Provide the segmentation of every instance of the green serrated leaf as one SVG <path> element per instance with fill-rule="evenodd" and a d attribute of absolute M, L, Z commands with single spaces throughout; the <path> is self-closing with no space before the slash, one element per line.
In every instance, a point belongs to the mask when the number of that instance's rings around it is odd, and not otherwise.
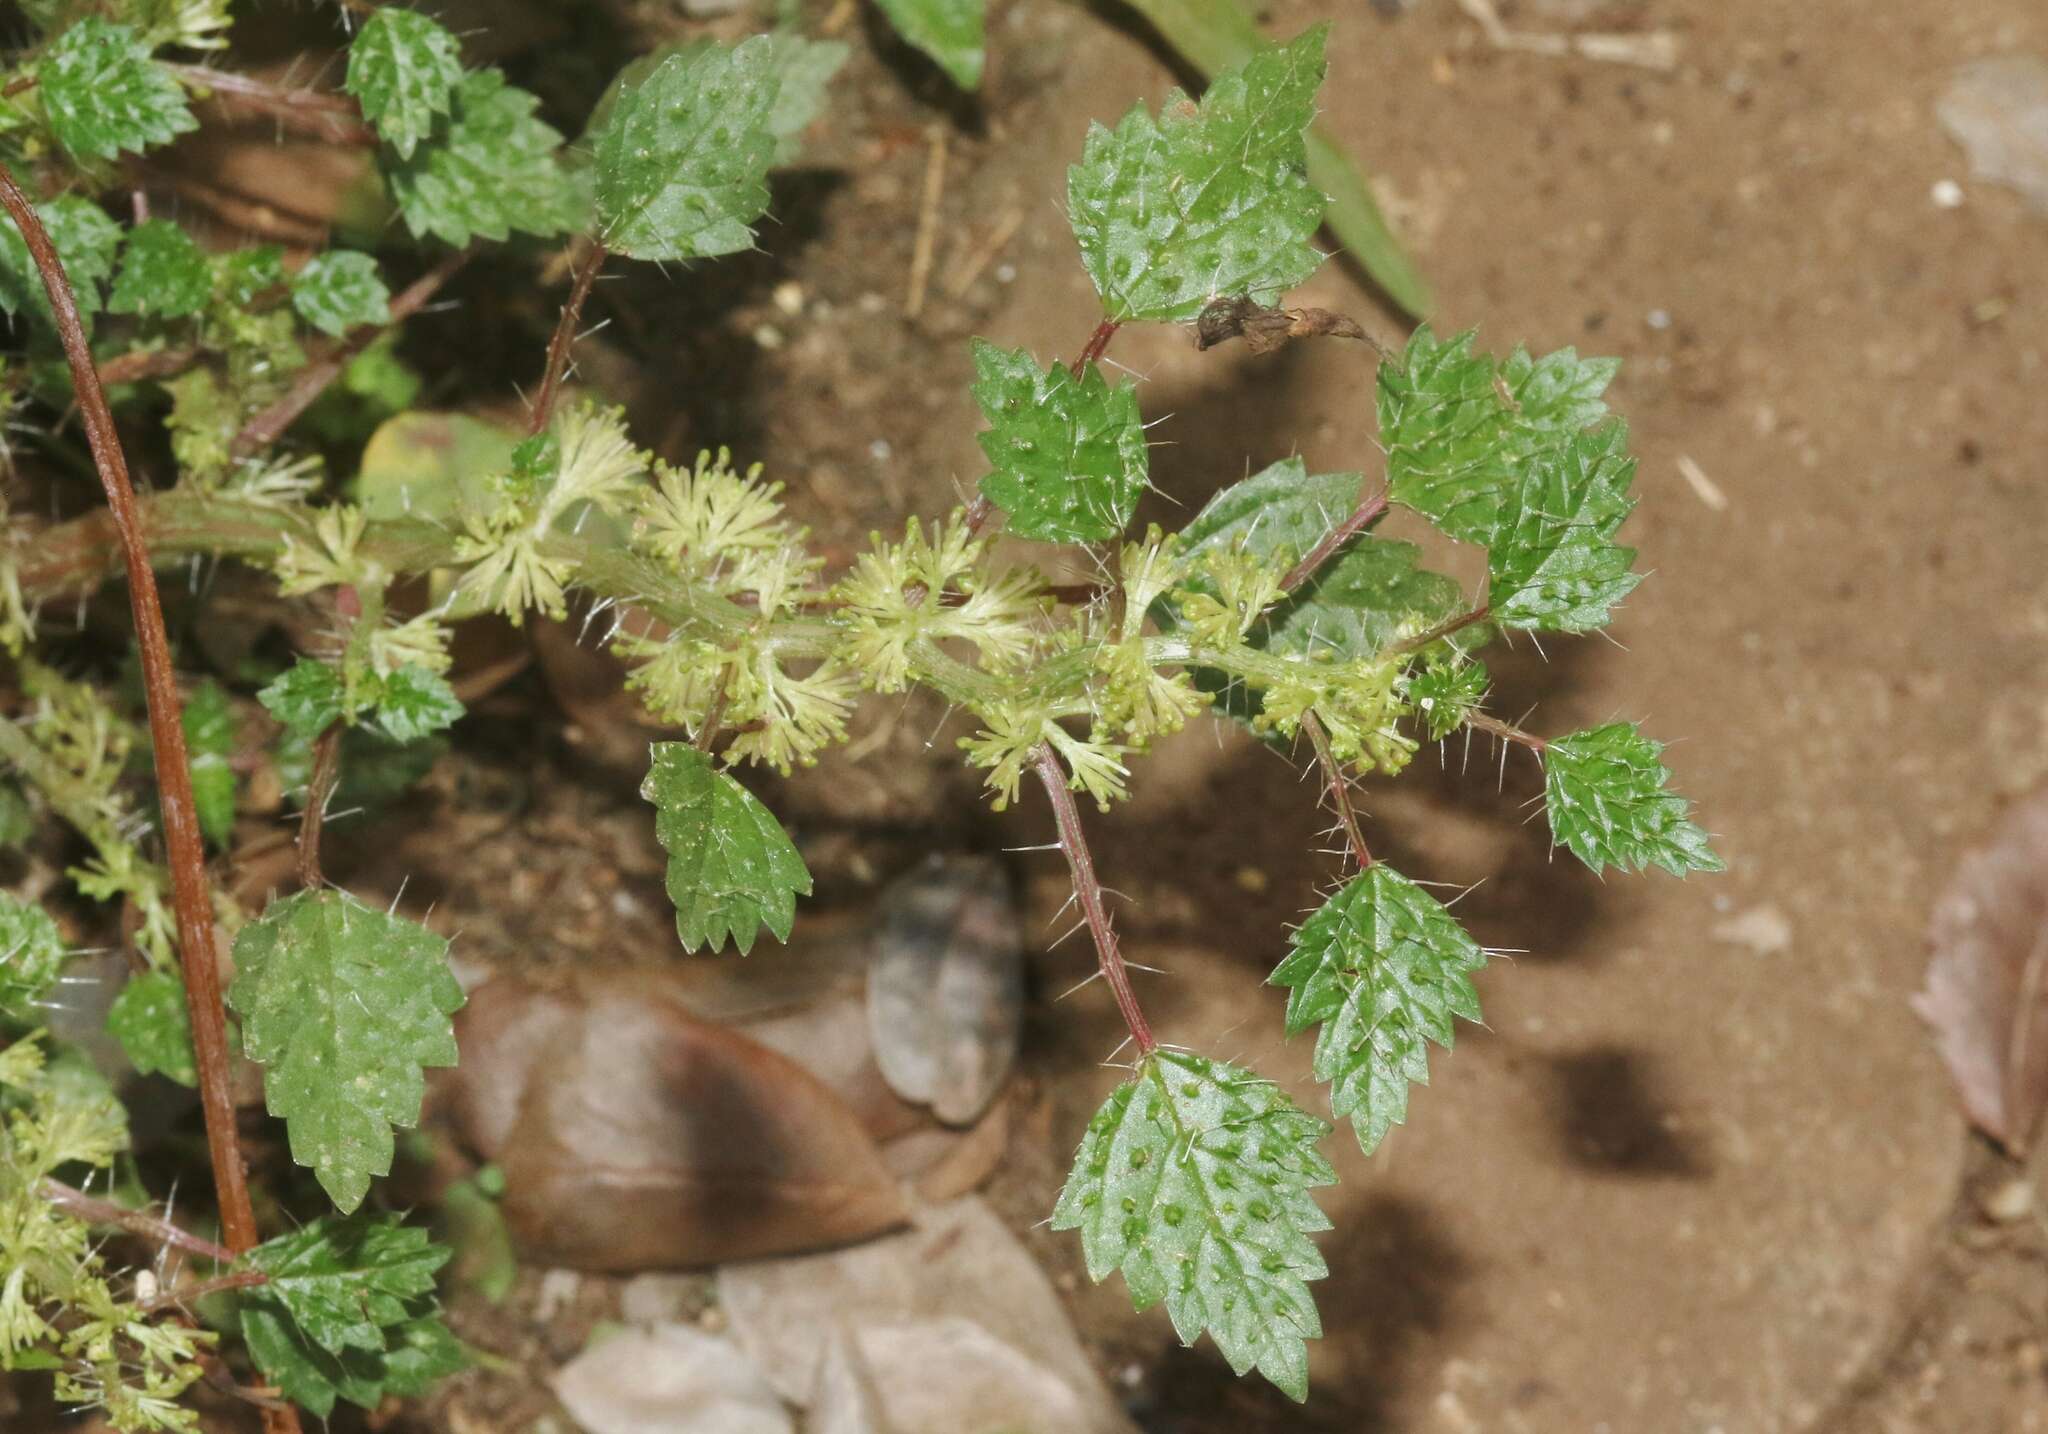
<path fill-rule="evenodd" d="M 272 904 L 263 917 L 243 928 L 233 947 L 237 974 L 228 999 L 243 1021 L 243 1052 L 265 1066 L 266 1108 L 286 1121 L 293 1158 L 314 1170 L 325 1190 L 344 1214 L 359 1206 L 372 1177 L 388 1173 L 393 1153 L 392 1127 L 417 1124 L 424 1094 L 423 1066 L 454 1066 L 458 1057 L 449 1015 L 463 1004 L 464 996 L 447 963 L 447 941 L 415 923 L 372 909 L 337 891 L 306 891 Z"/>
<path fill-rule="evenodd" d="M 1008 530 L 1016 536 L 1054 542 L 1103 542 L 1123 532 L 1149 479 L 1148 452 L 1134 384 L 1128 379 L 1112 388 L 1094 364 L 1077 380 L 1063 364 L 1042 370 L 1026 349 L 1007 350 L 976 338 L 972 347 L 979 380 L 971 390 L 990 426 L 978 439 L 995 470 L 981 480 L 981 490 L 1006 513 Z"/>
<path fill-rule="evenodd" d="M 311 326 L 336 338 L 356 327 L 389 323 L 389 292 L 371 255 L 353 251 L 331 250 L 312 258 L 292 279 L 292 305 L 302 319 Z"/>
<path fill-rule="evenodd" d="M 1469 976 L 1485 963 L 1485 953 L 1432 896 L 1382 862 L 1362 871 L 1328 900 L 1294 934 L 1291 951 L 1268 980 L 1289 990 L 1286 1020 L 1289 1036 L 1321 1022 L 1313 1059 L 1314 1077 L 1330 1084 L 1332 1114 L 1350 1119 L 1363 1151 L 1373 1153 L 1391 1126 L 1405 1121 L 1409 1084 L 1428 1081 L 1427 1041 L 1452 1046 L 1454 1018 L 1479 1020 L 1479 1004 Z"/>
<path fill-rule="evenodd" d="M 411 158 L 417 145 L 431 134 L 437 118 L 450 112 L 453 95 L 463 76 L 457 37 L 426 15 L 391 4 L 379 7 L 363 25 L 350 48 L 344 88 L 359 101 L 365 117 L 401 158 Z"/>
<path fill-rule="evenodd" d="M 985 57 L 985 0 L 877 0 L 878 6 L 901 38 L 933 60 L 961 89 L 972 91 L 980 87 Z"/>
<path fill-rule="evenodd" d="M 1689 802 L 1665 788 L 1670 776 L 1661 761 L 1662 745 L 1644 736 L 1634 723 L 1615 722 L 1550 741 L 1543 752 L 1546 780 L 1546 806 L 1554 840 L 1567 847 L 1597 873 L 1606 865 L 1633 872 L 1654 864 L 1676 876 L 1691 870 L 1719 872 L 1725 865 L 1711 850 L 1707 834 L 1689 819 Z"/>
<path fill-rule="evenodd" d="M 76 296 L 82 317 L 90 329 L 90 319 L 102 306 L 102 285 L 110 277 L 123 234 L 118 225 L 93 202 L 77 195 L 62 195 L 36 207 L 36 212 L 48 232 Z M 24 309 L 48 319 L 50 314 L 46 292 L 19 231 L 10 219 L 0 218 L 0 309 L 12 316 Z"/>
<path fill-rule="evenodd" d="M 1635 504 L 1627 492 L 1637 465 L 1627 454 L 1627 428 L 1617 422 L 1573 433 L 1557 447 L 1524 459 L 1519 479 L 1505 493 L 1489 552 L 1491 616 L 1504 628 L 1582 632 L 1605 625 L 1616 603 L 1636 587 L 1641 577 L 1630 570 L 1636 553 L 1612 541 Z"/>
<path fill-rule="evenodd" d="M 224 846 L 232 835 L 235 813 L 236 778 L 230 762 L 234 752 L 235 730 L 233 714 L 226 691 L 209 679 L 194 686 L 184 704 L 182 722 L 188 753 L 188 764 L 198 819 L 205 838 L 217 846 Z"/>
<path fill-rule="evenodd" d="M 215 258 L 217 288 L 222 297 L 234 307 L 246 307 L 263 294 L 287 284 L 282 249 L 276 245 L 259 245 L 233 251 Z"/>
<path fill-rule="evenodd" d="M 414 1396 L 426 1393 L 435 1379 L 461 1371 L 467 1363 L 461 1346 L 437 1314 L 426 1313 L 388 1331 L 386 1347 L 381 1353 L 353 1350 L 334 1356 L 309 1340 L 278 1301 L 264 1297 L 260 1290 L 243 1298 L 240 1321 L 243 1338 L 259 1370 L 293 1402 L 325 1420 L 340 1399 L 370 1410 L 390 1396 Z"/>
<path fill-rule="evenodd" d="M 677 911 L 677 931 L 686 951 L 721 948 L 729 938 L 746 955 L 761 927 L 765 925 L 780 942 L 789 939 L 797 894 L 809 895 L 813 883 L 802 859 L 775 818 L 732 776 L 716 769 L 710 757 L 681 742 L 653 743 L 650 770 L 640 793 L 657 807 L 657 837 L 668 854 L 666 890 Z"/>
<path fill-rule="evenodd" d="M 212 295 L 213 280 L 207 258 L 194 240 L 175 222 L 159 219 L 146 221 L 128 232 L 118 277 L 106 304 L 110 312 L 156 318 L 184 317 L 202 312 Z"/>
<path fill-rule="evenodd" d="M 1325 197 L 1307 181 L 1304 138 L 1324 71 L 1325 26 L 1316 26 L 1291 43 L 1256 54 L 1241 67 L 1217 76 L 1198 106 L 1177 91 L 1167 97 L 1158 120 L 1139 104 L 1112 130 L 1092 125 L 1081 161 L 1069 170 L 1069 216 L 1085 262 L 1111 320 L 1189 321 L 1219 296 L 1248 296 L 1266 303 L 1311 275 L 1323 257 L 1309 243 L 1321 220 Z"/>
<path fill-rule="evenodd" d="M 1330 1126 L 1298 1109 L 1278 1087 L 1238 1067 L 1181 1052 L 1154 1050 L 1144 1058 L 1133 1078 L 1115 1090 L 1091 1121 L 1053 1215 L 1054 1229 L 1080 1229 L 1090 1277 L 1098 1282 L 1120 1269 L 1137 1310 L 1165 1301 L 1177 1333 L 1189 1345 L 1206 1329 L 1237 1374 L 1255 1368 L 1298 1402 L 1307 1396 L 1307 1339 L 1320 1337 L 1321 1326 L 1306 1282 L 1325 1277 L 1328 1268 L 1308 1235 L 1331 1227 L 1308 1191 L 1336 1178 L 1316 1146 Z"/>
<path fill-rule="evenodd" d="M 239 1263 L 269 1276 L 262 1295 L 280 1305 L 308 1341 L 335 1356 L 353 1350 L 379 1354 L 386 1352 L 390 1331 L 415 1319 L 419 1299 L 433 1296 L 436 1274 L 452 1252 L 433 1242 L 425 1230 L 405 1226 L 396 1215 L 328 1216 L 250 1250 Z"/>
<path fill-rule="evenodd" d="M 52 134 L 76 160 L 109 159 L 124 151 L 139 153 L 198 127 L 176 78 L 151 61 L 148 48 L 134 28 L 89 15 L 68 27 L 45 51 L 37 67 L 37 88 Z"/>
<path fill-rule="evenodd" d="M 0 891 L 0 1020 L 26 1025 L 43 1024 L 35 1008 L 57 980 L 67 956 L 65 944 L 55 921 L 40 906 Z"/>
<path fill-rule="evenodd" d="M 1392 500 L 1423 513 L 1452 538 L 1483 545 L 1492 541 L 1502 507 L 1528 460 L 1562 445 L 1580 430 L 1599 422 L 1608 411 L 1601 396 L 1619 366 L 1617 360 L 1580 358 L 1570 347 L 1536 359 L 1519 347 L 1502 365 L 1473 349 L 1473 331 L 1440 341 L 1425 325 L 1415 332 L 1400 359 L 1381 364 L 1378 379 L 1378 413 Z"/>
<path fill-rule="evenodd" d="M 308 741 L 350 713 L 342 674 L 333 665 L 303 657 L 256 694 L 263 707 L 292 734 Z"/>
<path fill-rule="evenodd" d="M 377 717 L 380 725 L 396 742 L 409 743 L 450 727 L 464 714 L 465 708 L 443 677 L 417 665 L 406 665 L 386 675 L 378 702 Z"/>
<path fill-rule="evenodd" d="M 770 126 L 782 82 L 776 47 L 763 35 L 730 47 L 710 45 L 673 52 L 636 83 L 622 86 L 601 129 L 594 133 L 596 209 L 601 237 L 609 248 L 635 258 L 663 261 L 711 257 L 752 247 L 752 224 L 766 211 L 769 198 L 766 176 L 777 154 L 778 138 Z"/>
<path fill-rule="evenodd" d="M 105 1028 L 118 1042 L 138 1074 L 160 1074 L 189 1088 L 197 1084 L 196 1059 L 192 1044 L 186 995 L 181 979 L 170 971 L 152 971 L 130 978 L 109 1008 Z"/>
<path fill-rule="evenodd" d="M 515 231 L 546 238 L 581 227 L 587 218 L 587 196 L 558 159 L 562 135 L 533 116 L 538 98 L 507 83 L 500 70 L 482 69 L 466 75 L 455 90 L 451 115 L 408 157 L 387 154 L 386 177 L 406 225 L 415 238 L 430 235 L 459 248 L 477 238 L 501 243 Z"/>

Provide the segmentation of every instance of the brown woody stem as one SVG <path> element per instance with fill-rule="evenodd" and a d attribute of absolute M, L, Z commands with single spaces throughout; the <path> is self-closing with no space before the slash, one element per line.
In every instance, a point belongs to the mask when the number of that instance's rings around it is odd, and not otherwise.
<path fill-rule="evenodd" d="M 1334 809 L 1340 821 L 1359 869 L 1363 871 L 1373 865 L 1373 858 L 1363 838 L 1361 828 L 1351 801 L 1349 783 L 1331 748 L 1327 734 L 1313 711 L 1304 714 L 1301 726 L 1309 737 L 1324 777 Z"/>
<path fill-rule="evenodd" d="M 1544 739 L 1506 722 L 1483 713 L 1474 711 L 1465 716 L 1465 725 L 1475 729 L 1523 746 L 1539 754 L 1546 750 L 1549 743 Z"/>
<path fill-rule="evenodd" d="M 83 423 L 119 539 L 127 578 L 145 689 L 165 845 L 172 878 L 174 910 L 206 1131 L 227 1248 L 238 1253 L 257 1243 L 257 1231 L 239 1147 L 215 942 L 212 904 L 182 725 L 182 710 L 160 600 L 136 500 L 119 437 L 62 263 L 32 204 L 6 167 L 0 164 L 0 203 L 15 222 L 41 277 L 70 368 Z"/>
<path fill-rule="evenodd" d="M 373 147 L 378 143 L 377 132 L 363 121 L 360 106 L 347 95 L 278 85 L 253 77 L 194 65 L 171 63 L 162 66 L 189 85 L 208 90 L 223 103 L 239 105 L 274 117 L 281 125 L 336 143 Z"/>
<path fill-rule="evenodd" d="M 564 304 L 549 346 L 543 380 L 530 411 L 529 434 L 538 434 L 547 428 L 567 372 L 583 308 L 609 252 L 602 243 L 591 242 L 589 251 L 576 267 L 570 292 Z"/>
<path fill-rule="evenodd" d="M 175 1248 L 225 1264 L 232 1264 L 238 1252 L 187 1231 L 164 1219 L 96 1197 L 52 1179 L 43 1179 L 39 1193 L 51 1203 L 89 1224 L 117 1226 L 160 1246 Z"/>
<path fill-rule="evenodd" d="M 1038 747 L 1034 766 L 1052 805 L 1061 849 L 1068 860 L 1074 890 L 1096 949 L 1100 972 L 1113 993 L 1119 1011 L 1142 1058 L 1158 1048 L 1132 987 L 1109 914 L 1063 765 L 1049 742 Z"/>

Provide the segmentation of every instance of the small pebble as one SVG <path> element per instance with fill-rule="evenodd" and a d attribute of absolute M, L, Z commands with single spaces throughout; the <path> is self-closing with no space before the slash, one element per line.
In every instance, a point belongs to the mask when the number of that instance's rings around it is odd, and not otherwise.
<path fill-rule="evenodd" d="M 805 302 L 805 294 L 802 284 L 794 280 L 789 280 L 776 285 L 772 293 L 772 300 L 777 309 L 783 313 L 793 317 L 802 314 Z"/>
<path fill-rule="evenodd" d="M 783 348 L 786 339 L 780 329 L 771 324 L 764 323 L 757 326 L 752 334 L 756 344 L 765 351 L 773 352 Z"/>
<path fill-rule="evenodd" d="M 1984 1197 L 1981 1208 L 1987 1219 L 1999 1224 L 2013 1223 L 2027 1216 L 2034 1209 L 2034 1194 L 2031 1184 L 2024 1178 L 2015 1177 L 2002 1183 Z"/>
<path fill-rule="evenodd" d="M 1653 330 L 1662 331 L 1668 329 L 1672 322 L 1670 313 L 1666 309 L 1658 308 L 1650 311 L 1646 316 L 1646 323 Z"/>
<path fill-rule="evenodd" d="M 1962 207 L 1965 197 L 1962 187 L 1954 179 L 1944 178 L 1935 182 L 1930 189 L 1930 199 L 1937 208 L 1951 210 Z"/>
<path fill-rule="evenodd" d="M 877 462 L 886 462 L 892 456 L 893 448 L 887 440 L 878 438 L 869 445 L 870 456 Z"/>
<path fill-rule="evenodd" d="M 1269 882 L 1267 874 L 1261 869 L 1253 866 L 1240 866 L 1235 873 L 1236 884 L 1243 890 L 1254 895 L 1262 894 L 1267 890 Z"/>

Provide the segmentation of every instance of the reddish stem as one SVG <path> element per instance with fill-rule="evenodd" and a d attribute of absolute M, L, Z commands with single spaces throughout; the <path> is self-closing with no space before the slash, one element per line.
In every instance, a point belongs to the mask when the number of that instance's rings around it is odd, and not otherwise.
<path fill-rule="evenodd" d="M 1349 783 L 1335 757 L 1322 724 L 1311 709 L 1303 715 L 1302 728 L 1308 735 L 1323 773 L 1334 808 L 1345 832 L 1358 867 L 1362 871 L 1373 865 L 1373 858 L 1363 838 L 1361 828 L 1351 801 Z"/>
<path fill-rule="evenodd" d="M 1464 720 L 1466 725 L 1508 741 L 1524 746 L 1539 754 L 1545 751 L 1549 744 L 1545 739 L 1481 712 L 1474 711 L 1467 714 Z"/>
<path fill-rule="evenodd" d="M 530 411 L 529 434 L 539 434 L 547 428 L 568 370 L 582 311 L 608 253 L 604 245 L 593 241 L 588 253 L 576 268 L 570 293 L 565 302 L 549 346 L 543 380 Z"/>
<path fill-rule="evenodd" d="M 1470 626 L 1490 618 L 1490 605 L 1483 603 L 1476 608 L 1449 619 L 1421 633 L 1391 645 L 1386 651 L 1393 654 L 1420 651 Z"/>
<path fill-rule="evenodd" d="M 1105 318 L 1099 323 L 1079 356 L 1072 365 L 1070 370 L 1072 377 L 1078 380 L 1083 376 L 1089 364 L 1097 362 L 1103 357 L 1111 341 L 1120 328 L 1122 322 Z"/>
<path fill-rule="evenodd" d="M 248 422 L 234 440 L 232 451 L 237 458 L 246 457 L 271 445 L 297 420 L 344 371 L 349 364 L 391 327 L 418 312 L 469 259 L 471 250 L 463 250 L 450 255 L 393 299 L 389 305 L 390 323 L 383 327 L 366 326 L 355 331 L 327 357 L 310 364 L 281 399 Z"/>
<path fill-rule="evenodd" d="M 1330 531 L 1295 566 L 1282 580 L 1283 590 L 1291 592 L 1305 583 L 1351 539 L 1377 522 L 1388 510 L 1388 494 L 1384 487 L 1372 497 L 1363 500 L 1345 520 Z"/>
<path fill-rule="evenodd" d="M 1052 805 L 1061 848 L 1069 864 L 1073 887 L 1096 948 L 1100 972 L 1111 990 L 1132 1039 L 1143 1057 L 1156 1049 L 1156 1044 L 1133 989 L 1104 900 L 1065 770 L 1049 742 L 1038 747 L 1034 765 Z"/>
<path fill-rule="evenodd" d="M 311 768 L 298 838 L 297 866 L 302 888 L 318 891 L 324 884 L 320 861 L 320 845 L 326 809 L 338 779 L 340 750 L 343 724 L 337 721 L 325 728 L 314 742 Z"/>
<path fill-rule="evenodd" d="M 378 145 L 377 132 L 363 121 L 359 104 L 346 95 L 303 88 L 290 88 L 252 77 L 195 65 L 170 63 L 163 66 L 189 85 L 209 90 L 224 103 L 234 103 L 269 114 L 286 126 L 333 142 L 370 147 Z"/>
<path fill-rule="evenodd" d="M 171 873 L 180 961 L 185 981 L 199 1088 L 227 1249 L 238 1253 L 257 1243 L 256 1225 L 239 1148 L 216 952 L 212 904 L 182 725 L 182 710 L 158 590 L 150 563 L 141 519 L 118 434 L 61 259 L 29 200 L 4 164 L 0 164 L 0 205 L 12 217 L 39 272 L 70 368 L 83 424 L 120 541 L 141 661 L 165 844 Z"/>
<path fill-rule="evenodd" d="M 237 1252 L 187 1231 L 176 1225 L 147 1213 L 92 1196 L 55 1180 L 44 1179 L 40 1187 L 40 1194 L 51 1203 L 89 1224 L 117 1226 L 161 1246 L 176 1248 L 225 1264 L 233 1264 Z"/>

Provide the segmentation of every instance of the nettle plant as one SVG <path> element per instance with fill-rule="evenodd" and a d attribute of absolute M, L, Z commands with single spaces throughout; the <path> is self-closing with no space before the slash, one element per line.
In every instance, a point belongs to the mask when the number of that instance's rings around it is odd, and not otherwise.
<path fill-rule="evenodd" d="M 881 535 L 846 571 L 827 572 L 771 482 L 720 453 L 672 466 L 638 447 L 615 409 L 558 402 L 585 300 L 610 259 L 681 265 L 743 249 L 843 50 L 785 33 L 667 50 L 631 65 L 572 143 L 495 69 L 465 70 L 457 38 L 417 11 L 375 8 L 353 37 L 343 92 L 290 91 L 165 57 L 222 43 L 226 0 L 23 5 L 42 31 L 0 88 L 0 296 L 26 346 L 4 375 L 11 404 L 76 404 L 110 508 L 48 523 L 16 512 L 0 531 L 0 611 L 15 697 L 0 724 L 0 836 L 21 843 L 45 820 L 70 827 L 77 895 L 116 906 L 134 970 L 106 1021 L 135 1068 L 199 1088 L 217 1197 L 219 1244 L 149 1212 L 114 1086 L 45 1027 L 74 955 L 50 909 L 0 895 L 0 1366 L 53 1372 L 58 1393 L 127 1430 L 196 1428 L 183 1396 L 199 1378 L 261 1399 L 270 1427 L 422 1390 L 465 1359 L 435 1304 L 441 1246 L 365 1202 L 422 1105 L 425 1069 L 456 1063 L 448 942 L 397 910 L 369 908 L 321 879 L 322 817 L 348 766 L 418 752 L 463 715 L 447 676 L 452 629 L 471 616 L 563 618 L 573 595 L 651 618 L 612 631 L 646 711 L 687 738 L 654 744 L 645 785 L 687 951 L 786 937 L 811 879 L 791 839 L 734 772 L 811 764 L 839 741 L 862 695 L 924 689 L 966 715 L 961 748 L 1001 807 L 1042 789 L 1105 980 L 1129 1028 L 1130 1075 L 1088 1126 L 1053 1222 L 1079 1232 L 1094 1277 L 1120 1270 L 1138 1307 L 1163 1302 L 1184 1340 L 1208 1332 L 1229 1362 L 1303 1398 L 1314 1310 L 1326 1122 L 1250 1071 L 1158 1040 L 1129 981 L 1073 794 L 1107 808 L 1125 795 L 1133 756 L 1209 709 L 1314 755 L 1354 869 L 1297 931 L 1276 970 L 1290 1034 L 1316 1029 L 1313 1071 L 1366 1150 L 1379 1144 L 1456 1019 L 1475 1019 L 1482 951 L 1424 886 L 1372 858 L 1351 801 L 1356 778 L 1400 772 L 1421 744 L 1476 730 L 1538 754 L 1554 840 L 1594 868 L 1718 868 L 1647 737 L 1625 722 L 1545 740 L 1487 714 L 1486 638 L 1598 629 L 1638 580 L 1615 534 L 1632 506 L 1626 432 L 1601 401 L 1616 365 L 1563 352 L 1496 358 L 1423 329 L 1377 368 L 1383 477 L 1279 463 L 1220 492 L 1180 532 L 1130 531 L 1149 456 L 1135 384 L 1106 374 L 1103 353 L 1125 323 L 1192 324 L 1203 342 L 1352 333 L 1337 315 L 1274 305 L 1316 269 L 1324 197 L 1307 182 L 1304 137 L 1324 70 L 1324 30 L 1258 53 L 1207 90 L 1090 130 L 1069 178 L 1069 218 L 1104 316 L 1071 366 L 978 340 L 973 353 L 989 471 L 970 505 Z M 337 382 L 374 391 L 396 365 L 385 339 L 478 247 L 518 234 L 569 245 L 572 282 L 519 445 L 431 517 L 337 497 L 301 418 Z M 131 157 L 194 128 L 197 91 L 373 151 L 398 224 L 390 248 L 422 275 L 395 295 L 376 254 L 331 248 L 290 272 L 275 248 L 208 252 L 172 221 L 110 217 Z M 244 564 L 321 619 L 293 664 L 233 691 L 176 674 L 152 568 L 213 556 Z M 303 787 L 296 892 L 247 911 L 208 879 L 244 794 L 232 762 L 238 702 L 259 685 L 278 768 Z M 228 1078 L 235 1045 L 334 1211 L 260 1242 Z M 38 612 L 119 575 L 128 583 L 144 701 L 60 673 Z M 1374 528 L 1398 504 L 1488 555 L 1487 593 L 1477 604 Z M 140 497 L 131 489 L 109 391 L 144 425 L 162 419 L 176 482 Z M 999 523 L 1013 539 L 1086 548 L 1102 580 L 1063 588 L 991 551 Z M 119 1264 L 94 1230 L 108 1225 L 216 1266 L 202 1281 Z M 233 978 L 223 1000 L 216 953 L 231 937 Z"/>

